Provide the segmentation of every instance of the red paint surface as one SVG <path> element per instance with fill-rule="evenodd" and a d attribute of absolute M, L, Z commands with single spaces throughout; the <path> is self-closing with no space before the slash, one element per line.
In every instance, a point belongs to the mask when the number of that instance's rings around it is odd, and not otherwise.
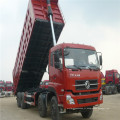
<path fill-rule="evenodd" d="M 48 88 L 48 85 L 45 84 L 48 83 L 49 85 L 49 80 L 45 80 L 41 83 L 43 84 L 39 86 L 42 88 Z"/>

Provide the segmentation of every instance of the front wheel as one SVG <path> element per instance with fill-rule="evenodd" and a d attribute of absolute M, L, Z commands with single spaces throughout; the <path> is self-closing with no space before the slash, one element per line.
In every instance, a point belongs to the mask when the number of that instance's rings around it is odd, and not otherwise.
<path fill-rule="evenodd" d="M 84 109 L 83 110 L 81 113 L 83 118 L 90 118 L 93 112 L 93 107 L 89 107 Z"/>
<path fill-rule="evenodd" d="M 51 100 L 51 114 L 52 120 L 60 120 L 60 115 L 58 105 L 57 99 L 54 95 Z"/>

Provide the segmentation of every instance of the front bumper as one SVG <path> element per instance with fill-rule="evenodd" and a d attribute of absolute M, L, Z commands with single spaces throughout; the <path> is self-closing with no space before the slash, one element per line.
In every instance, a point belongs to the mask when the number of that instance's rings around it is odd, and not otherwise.
<path fill-rule="evenodd" d="M 6 97 L 9 96 L 13 95 L 13 92 L 11 91 L 5 91 L 5 95 Z"/>
<path fill-rule="evenodd" d="M 3 91 L 1 92 L 0 93 L 0 98 L 5 97 L 5 92 Z"/>
<path fill-rule="evenodd" d="M 103 97 L 100 101 L 100 95 L 102 98 L 102 90 L 100 90 L 99 93 L 95 94 L 85 95 L 74 95 L 70 92 L 65 92 L 64 96 L 63 97 L 63 102 L 64 100 L 63 105 L 64 109 L 69 109 L 80 108 L 89 106 L 93 106 L 98 105 L 103 103 Z M 75 104 L 69 104 L 65 101 L 67 101 L 66 98 L 67 95 L 70 95 L 72 99 L 74 99 Z"/>

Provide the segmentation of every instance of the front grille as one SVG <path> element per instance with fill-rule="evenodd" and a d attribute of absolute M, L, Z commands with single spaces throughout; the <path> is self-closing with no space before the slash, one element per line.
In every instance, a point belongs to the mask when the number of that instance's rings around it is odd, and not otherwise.
<path fill-rule="evenodd" d="M 76 90 L 84 90 L 97 89 L 98 87 L 98 80 L 76 80 L 75 82 L 75 86 Z M 88 85 L 86 85 L 87 82 Z"/>
<path fill-rule="evenodd" d="M 94 97 L 94 98 L 80 99 L 77 100 L 78 104 L 81 104 L 94 102 L 98 101 L 98 97 Z"/>
<path fill-rule="evenodd" d="M 72 94 L 77 96 L 80 95 L 85 95 L 98 94 L 100 92 L 98 91 L 92 91 L 88 92 L 84 92 L 78 93 L 74 93 Z"/>
<path fill-rule="evenodd" d="M 10 86 L 9 88 L 8 86 L 8 90 L 11 90 Z"/>

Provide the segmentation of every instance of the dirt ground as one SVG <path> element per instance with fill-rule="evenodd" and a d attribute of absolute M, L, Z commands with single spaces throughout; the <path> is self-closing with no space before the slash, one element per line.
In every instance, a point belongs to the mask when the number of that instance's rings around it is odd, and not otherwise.
<path fill-rule="evenodd" d="M 33 107 L 28 109 L 24 109 L 24 110 L 20 108 L 17 107 L 16 101 L 16 97 L 8 97 L 4 98 L 0 98 L 0 120 L 51 120 L 51 118 L 49 117 L 45 118 L 41 118 L 39 115 L 37 107 Z M 118 95 L 104 95 L 104 103 L 98 107 L 94 107 L 94 111 L 93 114 L 90 119 L 85 119 L 88 120 L 119 120 L 120 118 L 120 94 L 116 94 Z M 84 119 L 83 119 L 80 113 L 76 113 L 78 114 L 73 114 L 63 115 L 63 116 L 62 120 L 68 120 L 66 119 L 73 120 L 86 120 Z"/>

